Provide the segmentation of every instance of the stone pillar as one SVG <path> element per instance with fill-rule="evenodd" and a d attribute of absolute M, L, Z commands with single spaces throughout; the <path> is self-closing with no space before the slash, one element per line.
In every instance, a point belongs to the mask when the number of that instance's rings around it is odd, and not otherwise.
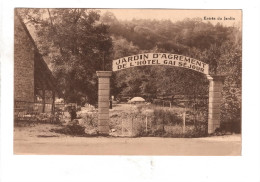
<path fill-rule="evenodd" d="M 98 81 L 98 129 L 100 134 L 105 134 L 105 135 L 109 134 L 109 106 L 110 88 L 110 78 L 112 74 L 112 72 L 110 71 L 97 71 Z"/>
<path fill-rule="evenodd" d="M 208 116 L 208 134 L 214 133 L 216 128 L 220 127 L 220 108 L 222 100 L 222 92 L 224 77 L 222 76 L 208 76 L 209 84 L 209 97 Z"/>

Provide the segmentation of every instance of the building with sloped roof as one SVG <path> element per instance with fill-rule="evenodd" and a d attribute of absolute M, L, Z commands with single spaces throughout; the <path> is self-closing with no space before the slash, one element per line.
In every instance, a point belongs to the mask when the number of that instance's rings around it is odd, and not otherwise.
<path fill-rule="evenodd" d="M 54 108 L 55 92 L 56 94 L 55 80 L 51 72 L 39 51 L 32 37 L 25 24 L 17 12 L 15 10 L 14 23 L 14 99 L 15 103 L 18 102 L 27 102 L 34 103 L 39 101 L 43 104 L 42 111 L 45 112 L 45 105 L 46 101 L 51 102 L 53 108 Z"/>

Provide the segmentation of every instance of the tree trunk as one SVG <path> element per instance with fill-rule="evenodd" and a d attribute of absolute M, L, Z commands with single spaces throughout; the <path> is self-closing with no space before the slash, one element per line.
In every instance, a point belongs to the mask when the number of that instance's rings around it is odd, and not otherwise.
<path fill-rule="evenodd" d="M 43 89 L 42 100 L 43 107 L 42 110 L 43 114 L 45 111 L 45 89 Z"/>

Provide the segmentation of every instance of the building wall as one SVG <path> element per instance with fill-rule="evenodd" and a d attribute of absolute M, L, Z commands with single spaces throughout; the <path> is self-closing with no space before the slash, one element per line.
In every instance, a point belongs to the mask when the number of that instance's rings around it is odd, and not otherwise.
<path fill-rule="evenodd" d="M 33 102 L 34 100 L 34 48 L 33 44 L 28 36 L 25 31 L 21 23 L 17 17 L 15 15 L 14 24 L 14 97 L 15 101 L 28 101 Z"/>

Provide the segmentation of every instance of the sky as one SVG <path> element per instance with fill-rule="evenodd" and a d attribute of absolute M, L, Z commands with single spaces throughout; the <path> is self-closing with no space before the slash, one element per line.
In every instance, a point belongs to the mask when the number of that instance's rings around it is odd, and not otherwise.
<path fill-rule="evenodd" d="M 240 10 L 198 10 L 166 9 L 101 9 L 101 14 L 102 14 L 108 11 L 112 12 L 119 20 L 132 20 L 133 18 L 138 19 L 154 19 L 161 20 L 163 19 L 170 20 L 173 22 L 185 19 L 186 18 L 194 18 L 198 17 L 202 19 L 202 21 L 206 22 L 210 22 L 215 25 L 219 22 L 225 26 L 236 26 L 241 27 L 242 17 L 241 19 L 242 11 Z M 227 18 L 229 19 L 224 19 Z"/>

